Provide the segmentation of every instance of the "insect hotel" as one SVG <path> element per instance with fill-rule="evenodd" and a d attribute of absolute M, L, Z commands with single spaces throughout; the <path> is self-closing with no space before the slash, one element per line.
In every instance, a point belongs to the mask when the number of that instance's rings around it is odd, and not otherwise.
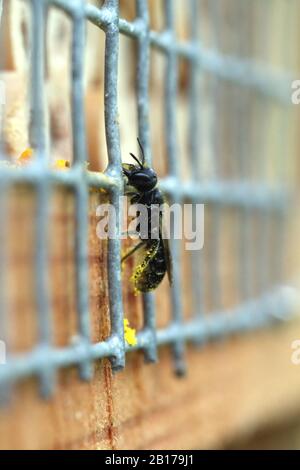
<path fill-rule="evenodd" d="M 296 0 L 245 1 L 235 0 L 119 0 L 0 0 L 0 365 L 0 449 L 178 449 L 300 448 L 300 382 L 299 263 L 299 124 L 300 108 L 292 103 L 293 81 L 300 78 L 299 27 L 300 3 Z M 152 217 L 154 205 L 158 211 L 155 224 Z M 169 226 L 169 236 L 165 236 L 164 225 Z"/>

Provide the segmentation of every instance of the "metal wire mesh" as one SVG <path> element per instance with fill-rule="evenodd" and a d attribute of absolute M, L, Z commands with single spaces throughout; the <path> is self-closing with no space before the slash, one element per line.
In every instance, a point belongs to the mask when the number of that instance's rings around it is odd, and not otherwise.
<path fill-rule="evenodd" d="M 82 379 L 89 380 L 92 375 L 92 362 L 108 356 L 115 371 L 124 368 L 126 353 L 130 350 L 143 350 L 148 361 L 156 361 L 158 345 L 171 345 L 174 355 L 176 373 L 181 374 L 185 372 L 184 347 L 188 341 L 200 343 L 268 325 L 289 312 L 287 299 L 278 291 L 267 292 L 260 299 L 252 299 L 240 305 L 233 312 L 219 311 L 205 316 L 199 281 L 193 286 L 195 307 L 192 320 L 184 321 L 182 311 L 180 245 L 176 241 L 171 245 L 174 262 L 174 281 L 171 289 L 172 321 L 166 328 L 156 330 L 156 314 L 153 294 L 144 294 L 144 329 L 138 333 L 138 344 L 133 347 L 124 344 L 120 259 L 120 230 L 121 210 L 119 198 L 123 191 L 119 129 L 115 117 L 118 113 L 117 89 L 119 33 L 135 38 L 138 45 L 137 86 L 138 132 L 147 156 L 151 156 L 150 145 L 148 84 L 151 47 L 158 49 L 166 58 L 165 87 L 165 106 L 166 136 L 169 175 L 159 183 L 172 202 L 192 201 L 206 203 L 216 208 L 216 221 L 224 207 L 236 207 L 241 209 L 241 217 L 248 221 L 249 211 L 255 209 L 270 213 L 283 214 L 288 196 L 284 189 L 271 189 L 263 184 L 251 184 L 244 182 L 228 183 L 224 181 L 207 182 L 200 180 L 199 159 L 199 134 L 194 130 L 200 126 L 199 105 L 199 77 L 205 70 L 220 79 L 232 82 L 278 101 L 283 105 L 290 102 L 290 92 L 287 86 L 287 76 L 274 73 L 250 60 L 223 55 L 203 47 L 199 39 L 199 2 L 192 0 L 186 3 L 190 13 L 191 40 L 180 43 L 176 37 L 173 0 L 165 0 L 165 28 L 163 32 L 149 31 L 148 0 L 137 0 L 137 19 L 131 23 L 119 17 L 118 0 L 107 0 L 101 8 L 80 0 L 31 0 L 32 26 L 31 79 L 31 106 L 30 141 L 38 156 L 34 164 L 17 172 L 8 167 L 1 168 L 0 177 L 3 207 L 8 186 L 21 182 L 29 183 L 36 189 L 38 202 L 36 233 L 35 282 L 39 327 L 39 341 L 34 350 L 22 355 L 8 357 L 6 366 L 0 368 L 0 385 L 5 389 L 20 379 L 34 374 L 40 378 L 42 394 L 48 397 L 54 390 L 56 370 L 76 364 L 79 368 Z M 70 187 L 76 193 L 76 247 L 77 305 L 79 330 L 77 343 L 61 348 L 51 345 L 51 311 L 49 299 L 49 280 L 46 273 L 48 260 L 47 243 L 49 197 L 54 183 Z M 45 102 L 44 50 L 45 24 L 49 6 L 62 10 L 72 20 L 72 114 L 74 163 L 68 172 L 51 171 L 47 165 L 47 151 L 44 116 Z M 89 187 L 103 188 L 109 192 L 110 200 L 117 209 L 116 239 L 110 239 L 108 246 L 108 275 L 111 336 L 103 342 L 91 343 L 90 336 L 88 269 L 87 259 L 88 195 Z M 105 127 L 109 164 L 105 174 L 87 172 L 85 164 L 87 159 L 84 108 L 83 61 L 87 20 L 105 31 Z M 193 179 L 185 184 L 181 182 L 177 151 L 176 106 L 178 61 L 181 57 L 187 60 L 191 71 L 189 103 L 190 135 L 190 157 L 194 170 Z M 203 279 L 201 264 L 195 258 L 193 264 L 193 279 Z M 1 303 L 1 316 L 4 326 L 5 306 Z M 243 287 L 247 284 L 247 275 L 242 275 Z M 248 236 L 246 230 L 242 242 Z"/>

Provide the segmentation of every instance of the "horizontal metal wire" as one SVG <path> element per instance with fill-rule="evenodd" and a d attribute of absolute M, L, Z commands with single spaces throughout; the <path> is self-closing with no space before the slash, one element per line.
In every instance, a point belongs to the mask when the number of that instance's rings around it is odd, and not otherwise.
<path fill-rule="evenodd" d="M 254 299 L 248 303 L 242 304 L 232 311 L 212 312 L 208 315 L 188 321 L 180 325 L 175 323 L 163 329 L 157 331 L 157 345 L 173 344 L 177 341 L 194 342 L 198 344 L 227 337 L 231 335 L 263 328 L 293 318 L 295 311 L 295 299 L 291 293 L 280 290 L 265 295 L 259 299 Z M 39 375 L 47 366 L 55 369 L 77 365 L 87 361 L 92 361 L 112 355 L 122 351 L 122 347 L 117 339 L 109 339 L 100 343 L 93 343 L 80 342 L 79 338 L 74 338 L 73 344 L 62 348 L 40 347 L 26 354 L 9 358 L 9 367 L 0 367 L 0 384 L 6 382 L 13 382 L 32 375 Z M 137 345 L 133 346 L 126 345 L 126 352 L 147 349 L 152 343 L 152 333 L 145 329 L 137 334 Z"/>
<path fill-rule="evenodd" d="M 172 51 L 178 56 L 193 62 L 197 62 L 203 71 L 206 71 L 218 77 L 256 90 L 265 96 L 279 100 L 283 104 L 290 105 L 291 101 L 291 92 L 290 87 L 293 75 L 284 70 L 273 69 L 261 63 L 258 63 L 253 60 L 243 58 L 220 54 L 216 51 L 207 48 L 199 43 L 185 41 L 187 42 L 174 41 L 174 37 L 170 35 L 168 31 L 159 32 L 155 31 L 149 31 L 149 39 L 152 46 L 165 53 Z M 88 3 L 85 7 L 85 15 L 87 19 L 100 28 L 105 28 L 112 20 L 112 14 L 111 10 L 104 8 L 100 9 Z M 121 34 L 137 39 L 145 34 L 145 26 L 139 18 L 133 22 L 129 22 L 124 19 L 119 19 L 119 29 Z M 72 16 L 76 12 L 76 8 L 71 0 L 51 0 L 51 3 L 59 7 Z"/>
<path fill-rule="evenodd" d="M 256 209 L 280 211 L 284 210 L 293 198 L 293 194 L 286 188 L 267 187 L 263 182 L 259 183 L 248 183 L 240 181 L 219 181 L 217 182 L 209 181 L 198 184 L 194 182 L 189 182 L 183 183 L 179 178 L 173 177 L 168 177 L 160 179 L 159 187 L 166 195 L 179 197 L 183 201 L 197 203 L 208 203 L 241 208 L 246 207 Z M 33 186 L 37 184 L 42 180 L 49 181 L 51 184 L 74 188 L 78 185 L 80 181 L 85 180 L 87 185 L 93 189 L 105 189 L 108 193 L 114 188 L 119 191 L 123 184 L 119 178 L 102 173 L 87 171 L 80 169 L 75 166 L 65 171 L 52 170 L 41 166 L 37 164 L 33 164 L 25 168 L 19 169 L 11 168 L 6 166 L 0 169 L 0 182 L 8 182 L 12 184 L 28 184 Z"/>

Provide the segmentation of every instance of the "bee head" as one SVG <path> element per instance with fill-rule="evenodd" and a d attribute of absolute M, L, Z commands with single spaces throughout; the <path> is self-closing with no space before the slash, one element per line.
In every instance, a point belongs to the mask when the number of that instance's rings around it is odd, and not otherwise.
<path fill-rule="evenodd" d="M 129 165 L 123 165 L 123 173 L 127 178 L 128 182 L 127 183 L 128 186 L 133 186 L 137 191 L 141 192 L 148 191 L 152 189 L 156 186 L 157 182 L 157 176 L 152 168 L 141 167 L 141 168 L 134 165 Z"/>
<path fill-rule="evenodd" d="M 144 152 L 139 139 L 137 139 L 142 153 L 142 162 L 136 156 L 131 153 L 130 154 L 135 161 L 136 161 L 137 165 L 129 164 L 122 164 L 123 173 L 127 178 L 127 186 L 134 187 L 137 191 L 142 192 L 148 191 L 152 189 L 156 186 L 157 182 L 157 176 L 152 168 L 145 167 L 144 163 L 145 159 Z"/>

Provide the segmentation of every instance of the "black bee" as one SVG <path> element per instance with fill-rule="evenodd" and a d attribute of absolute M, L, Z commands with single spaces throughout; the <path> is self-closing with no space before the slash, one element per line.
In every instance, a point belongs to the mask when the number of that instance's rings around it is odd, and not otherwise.
<path fill-rule="evenodd" d="M 136 229 L 139 235 L 140 241 L 136 246 L 123 256 L 122 262 L 139 249 L 143 249 L 143 259 L 136 267 L 131 278 L 136 292 L 148 292 L 154 290 L 160 283 L 164 277 L 167 271 L 170 283 L 172 282 L 171 273 L 171 259 L 167 239 L 163 239 L 162 232 L 162 214 L 159 210 L 159 227 L 151 227 L 151 218 L 153 206 L 159 208 L 165 202 L 162 193 L 157 187 L 157 176 L 154 170 L 145 165 L 145 158 L 143 149 L 139 139 L 137 139 L 142 153 L 142 160 L 140 161 L 136 156 L 130 153 L 137 165 L 124 163 L 122 166 L 123 174 L 126 178 L 125 187 L 125 194 L 130 197 L 130 204 L 142 204 L 147 208 L 148 226 L 147 234 L 142 234 L 140 228 L 139 224 Z M 150 236 L 156 231 L 155 238 Z"/>

